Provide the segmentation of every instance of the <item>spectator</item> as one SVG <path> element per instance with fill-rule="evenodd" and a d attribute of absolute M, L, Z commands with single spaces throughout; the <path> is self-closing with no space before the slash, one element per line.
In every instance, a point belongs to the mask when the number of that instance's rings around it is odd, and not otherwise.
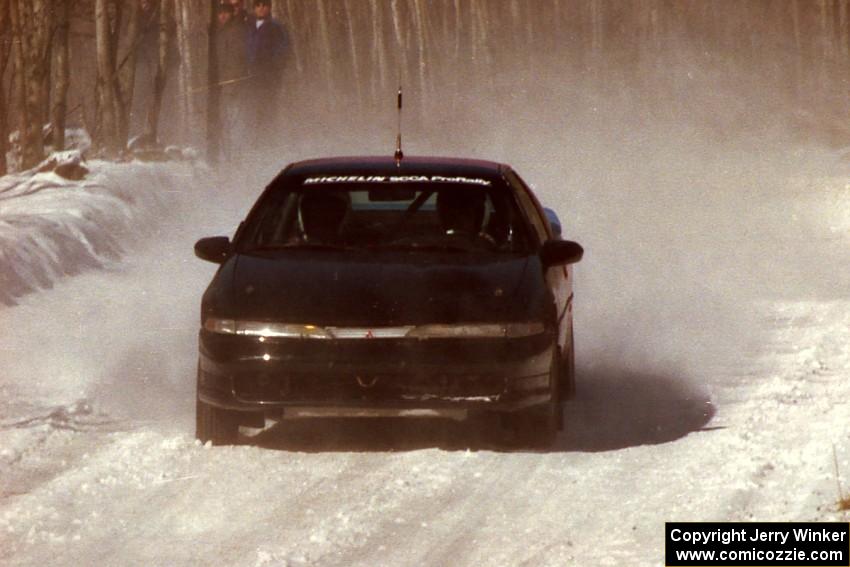
<path fill-rule="evenodd" d="M 248 26 L 247 60 L 251 91 L 253 95 L 251 103 L 256 113 L 254 125 L 259 134 L 273 134 L 279 118 L 277 103 L 283 83 L 283 74 L 288 48 L 288 38 L 283 26 L 271 16 L 270 0 L 254 0 L 254 17 L 250 19 Z"/>
<path fill-rule="evenodd" d="M 244 80 L 248 77 L 247 62 L 247 50 L 246 39 L 248 29 L 246 25 L 235 18 L 232 6 L 228 4 L 221 4 L 219 8 L 215 40 L 217 71 L 218 82 L 223 86 L 235 85 Z"/>
<path fill-rule="evenodd" d="M 226 159 L 234 156 L 234 139 L 240 136 L 244 120 L 243 112 L 245 85 L 248 78 L 246 37 L 248 29 L 246 23 L 234 17 L 234 7 L 228 3 L 221 3 L 218 9 L 217 25 L 215 33 L 215 60 L 222 131 L 221 150 Z"/>

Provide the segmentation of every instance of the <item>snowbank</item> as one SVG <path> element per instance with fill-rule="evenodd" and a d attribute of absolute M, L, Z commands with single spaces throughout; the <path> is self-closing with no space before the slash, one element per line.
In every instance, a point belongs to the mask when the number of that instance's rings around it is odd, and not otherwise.
<path fill-rule="evenodd" d="M 91 171 L 80 181 L 69 180 L 52 171 L 40 172 L 33 170 L 0 178 L 0 302 L 11 306 L 20 297 L 37 289 L 49 288 L 60 278 L 94 268 L 107 266 L 129 251 L 133 243 L 143 240 L 155 231 L 161 220 L 178 209 L 180 189 L 187 186 L 186 179 L 198 173 L 198 167 L 185 163 L 148 164 L 137 162 L 122 164 L 94 161 L 84 165 Z"/>

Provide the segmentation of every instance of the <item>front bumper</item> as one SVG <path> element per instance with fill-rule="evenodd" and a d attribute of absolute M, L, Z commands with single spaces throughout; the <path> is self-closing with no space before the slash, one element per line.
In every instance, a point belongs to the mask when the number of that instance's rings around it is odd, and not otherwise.
<path fill-rule="evenodd" d="M 550 371 L 554 353 L 554 337 L 550 334 L 521 338 L 477 339 L 405 339 L 327 340 L 277 339 L 224 335 L 201 330 L 198 393 L 200 401 L 224 409 L 264 413 L 275 416 L 364 415 L 436 416 L 451 417 L 470 411 L 515 411 L 547 402 L 551 399 Z"/>

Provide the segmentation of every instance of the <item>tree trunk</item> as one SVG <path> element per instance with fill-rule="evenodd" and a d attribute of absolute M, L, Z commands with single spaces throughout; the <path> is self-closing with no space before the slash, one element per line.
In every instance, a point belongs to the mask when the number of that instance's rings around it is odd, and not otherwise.
<path fill-rule="evenodd" d="M 117 80 L 118 134 L 123 146 L 129 138 L 130 120 L 134 96 L 137 54 L 141 31 L 140 20 L 141 10 L 139 0 L 135 0 L 130 3 L 130 10 L 127 18 L 126 37 L 127 49 L 115 74 Z M 117 52 L 118 39 L 116 34 L 114 40 Z"/>
<path fill-rule="evenodd" d="M 203 8 L 209 4 L 204 0 L 174 0 L 175 6 L 176 34 L 181 63 L 179 77 L 184 125 L 183 131 L 188 135 L 182 142 L 198 145 L 206 141 L 206 112 L 208 77 L 208 24 L 206 16 L 209 12 Z M 203 13 L 203 18 L 197 15 Z"/>
<path fill-rule="evenodd" d="M 834 49 L 833 39 L 834 33 L 833 28 L 834 22 L 833 9 L 833 5 L 831 1 L 823 0 L 819 0 L 819 13 L 821 42 L 821 46 L 824 62 L 824 66 L 833 56 L 833 47 Z"/>
<path fill-rule="evenodd" d="M 328 19 L 325 7 L 324 0 L 316 0 L 316 5 L 317 15 L 321 45 L 321 52 L 322 56 L 326 61 L 330 62 L 334 60 L 333 48 L 328 27 Z M 324 70 L 325 74 L 327 92 L 337 92 L 334 86 L 334 82 L 333 69 L 327 64 L 322 66 Z"/>
<path fill-rule="evenodd" d="M 26 10 L 23 20 L 28 22 L 27 31 L 30 43 L 29 56 L 26 68 L 27 84 L 27 103 L 30 107 L 30 114 L 36 121 L 32 129 L 33 139 L 38 138 L 38 145 L 43 149 L 43 128 L 49 117 L 49 95 L 50 63 L 53 16 L 52 0 L 38 0 L 21 2 L 21 14 Z"/>
<path fill-rule="evenodd" d="M 426 47 L 426 33 L 424 19 L 424 15 L 419 0 L 413 0 L 413 5 L 411 8 L 413 19 L 413 25 L 415 30 L 417 43 L 418 59 L 419 99 L 420 97 L 420 115 L 424 117 L 425 113 L 426 104 L 429 98 L 427 93 L 428 83 L 426 79 L 427 52 Z"/>
<path fill-rule="evenodd" d="M 116 91 L 115 64 L 115 52 L 109 10 L 109 0 L 95 0 L 95 23 L 97 75 L 98 106 L 100 113 L 99 130 L 98 134 L 102 148 L 109 154 L 114 155 L 120 152 L 122 146 L 119 133 L 118 117 L 116 114 L 118 93 Z"/>
<path fill-rule="evenodd" d="M 188 28 L 189 24 L 186 20 L 188 13 L 187 0 L 174 0 L 175 28 L 175 33 L 177 48 L 180 55 L 180 65 L 178 71 L 178 90 L 180 94 L 180 103 L 181 131 L 185 132 L 190 129 L 190 121 L 194 112 L 190 90 L 192 86 L 190 78 L 191 70 L 194 66 L 191 51 L 189 47 Z"/>
<path fill-rule="evenodd" d="M 166 86 L 168 57 L 171 35 L 170 31 L 171 25 L 171 16 L 173 12 L 173 0 L 159 0 L 158 13 L 159 24 L 157 44 L 158 50 L 157 68 L 154 78 L 153 94 L 147 116 L 146 131 L 144 137 L 150 144 L 158 144 L 158 128 L 162 105 L 163 94 Z"/>
<path fill-rule="evenodd" d="M 25 88 L 24 61 L 24 50 L 21 25 L 18 12 L 18 0 L 11 0 L 9 7 L 9 13 L 12 35 L 11 53 L 13 62 L 13 82 L 16 86 L 13 95 L 15 99 L 13 104 L 17 109 L 18 119 L 17 123 L 18 133 L 18 145 L 21 152 L 19 167 L 24 168 L 24 140 L 26 131 L 30 122 L 27 110 Z"/>
<path fill-rule="evenodd" d="M 52 69 L 55 74 L 54 85 L 53 103 L 51 109 L 51 122 L 53 129 L 53 148 L 57 151 L 65 150 L 65 135 L 67 104 L 67 95 L 69 84 L 69 4 L 68 0 L 56 0 L 55 9 L 56 25 L 53 44 L 53 62 Z"/>
<path fill-rule="evenodd" d="M 355 33 L 355 21 L 349 0 L 344 0 L 343 4 L 347 21 L 349 48 L 353 73 L 353 82 L 355 87 L 358 104 L 363 104 L 363 94 L 361 85 L 363 81 L 362 74 L 360 67 L 360 60 L 358 56 L 358 50 L 357 39 Z"/>
<path fill-rule="evenodd" d="M 222 149 L 223 131 L 221 105 L 222 101 L 219 68 L 216 46 L 218 28 L 217 27 L 216 12 L 211 4 L 209 19 L 208 50 L 208 89 L 209 87 L 207 110 L 207 159 L 212 163 L 218 163 Z"/>
<path fill-rule="evenodd" d="M 393 27 L 393 32 L 395 39 L 395 46 L 391 49 L 396 53 L 395 62 L 397 66 L 397 75 L 394 80 L 400 85 L 404 82 L 403 72 L 407 65 L 407 52 L 398 5 L 398 0 L 392 0 L 390 4 Z"/>
<path fill-rule="evenodd" d="M 0 176 L 5 176 L 8 172 L 8 165 L 6 155 L 8 151 L 8 135 L 7 112 L 7 108 L 4 89 L 0 88 Z M 4 56 L 4 64 L 0 65 L 0 69 L 5 69 L 5 54 L 0 54 Z"/>
<path fill-rule="evenodd" d="M 372 62 L 373 70 L 372 75 L 373 77 L 371 95 L 373 100 L 378 100 L 387 85 L 386 57 L 384 43 L 384 36 L 382 6 L 377 5 L 377 0 L 370 0 L 370 19 L 372 26 L 372 49 L 373 55 Z"/>
<path fill-rule="evenodd" d="M 35 166 L 44 156 L 44 149 L 42 129 L 45 117 L 44 112 L 46 105 L 46 71 L 49 66 L 50 31 L 52 22 L 52 15 L 46 0 L 11 0 L 9 5 L 13 42 L 13 52 L 17 90 L 16 106 L 20 117 L 18 122 L 21 153 L 21 167 L 25 169 Z"/>
<path fill-rule="evenodd" d="M 598 57 L 603 48 L 603 7 L 600 0 L 590 0 L 591 20 L 591 49 L 594 56 Z"/>
<path fill-rule="evenodd" d="M 2 79 L 5 75 L 10 55 L 12 43 L 11 26 L 8 1 L 0 1 L 0 176 L 8 174 L 8 166 L 6 156 L 8 149 L 8 123 L 7 119 L 8 113 L 7 103 L 5 89 L 3 88 Z"/>

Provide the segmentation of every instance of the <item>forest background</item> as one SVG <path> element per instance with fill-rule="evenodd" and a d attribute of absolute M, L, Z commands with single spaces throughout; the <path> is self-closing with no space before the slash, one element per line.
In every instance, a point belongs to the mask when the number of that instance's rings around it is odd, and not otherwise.
<path fill-rule="evenodd" d="M 453 122 L 453 116 L 482 112 L 511 128 L 506 112 L 537 112 L 542 108 L 564 112 L 594 112 L 598 99 L 618 100 L 640 123 L 692 116 L 700 130 L 720 139 L 743 127 L 769 136 L 778 123 L 794 136 L 841 147 L 850 142 L 848 72 L 850 68 L 850 0 L 545 0 L 272 0 L 273 15 L 283 23 L 290 37 L 290 51 L 279 112 L 285 125 L 308 121 L 312 115 L 347 116 L 348 128 L 376 116 L 389 121 L 396 87 L 404 84 L 410 120 L 432 131 Z M 126 155 L 131 138 L 155 147 L 170 144 L 193 146 L 206 153 L 222 133 L 214 109 L 216 87 L 212 60 L 217 0 L 0 0 L 0 174 L 37 165 L 50 150 L 64 149 L 66 128 L 84 128 L 92 137 L 91 154 L 115 159 Z M 695 98 L 687 93 L 715 93 Z"/>

